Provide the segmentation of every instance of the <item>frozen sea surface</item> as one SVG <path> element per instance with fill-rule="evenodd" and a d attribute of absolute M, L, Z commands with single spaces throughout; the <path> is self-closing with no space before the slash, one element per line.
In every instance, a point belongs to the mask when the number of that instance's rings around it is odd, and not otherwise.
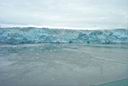
<path fill-rule="evenodd" d="M 30 45 L 26 44 L 28 45 L 0 45 L 0 86 L 128 86 L 128 45 L 88 45 L 68 44 L 34 44 Z"/>

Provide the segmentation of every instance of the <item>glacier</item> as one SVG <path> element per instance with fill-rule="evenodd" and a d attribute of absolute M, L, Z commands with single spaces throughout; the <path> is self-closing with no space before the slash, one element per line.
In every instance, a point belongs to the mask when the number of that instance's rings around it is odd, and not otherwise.
<path fill-rule="evenodd" d="M 0 28 L 0 86 L 123 86 L 128 86 L 128 29 L 123 29 L 103 30 L 77 30 L 55 29 L 48 28 L 26 27 L 15 27 L 11 28 Z"/>
<path fill-rule="evenodd" d="M 128 30 L 126 29 L 122 29 L 106 30 L 74 30 L 58 29 L 43 28 L 29 27 L 22 27 L 24 28 L 18 27 L 11 27 L 9 28 L 0 28 L 0 44 L 29 44 L 46 43 L 74 43 L 91 44 L 128 44 Z"/>

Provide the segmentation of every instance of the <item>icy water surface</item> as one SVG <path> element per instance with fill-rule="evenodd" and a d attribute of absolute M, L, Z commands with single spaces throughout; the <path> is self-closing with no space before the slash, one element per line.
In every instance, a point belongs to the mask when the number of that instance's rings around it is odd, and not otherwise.
<path fill-rule="evenodd" d="M 37 45 L 33 44 L 34 45 L 0 45 L 0 86 L 128 86 L 128 46 L 126 45 L 85 45 L 65 44 L 41 44 Z"/>

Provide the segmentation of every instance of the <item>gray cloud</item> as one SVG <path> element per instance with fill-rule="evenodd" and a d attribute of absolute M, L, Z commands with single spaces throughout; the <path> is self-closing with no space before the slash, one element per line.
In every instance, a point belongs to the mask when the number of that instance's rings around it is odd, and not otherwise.
<path fill-rule="evenodd" d="M 98 27 L 107 27 L 111 28 L 116 27 L 128 27 L 128 10 L 127 12 L 128 6 L 128 0 L 0 0 L 0 23 L 3 24 L 23 24 L 40 25 L 60 27 L 72 27 L 79 28 Z"/>

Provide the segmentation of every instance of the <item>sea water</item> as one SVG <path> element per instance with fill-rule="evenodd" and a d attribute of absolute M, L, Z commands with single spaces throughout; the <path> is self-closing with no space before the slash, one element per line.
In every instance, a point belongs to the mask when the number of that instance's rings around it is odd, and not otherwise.
<path fill-rule="evenodd" d="M 22 45 L 0 45 L 0 86 L 128 86 L 128 45 L 98 45 L 91 45 L 71 44 L 26 44 Z"/>

